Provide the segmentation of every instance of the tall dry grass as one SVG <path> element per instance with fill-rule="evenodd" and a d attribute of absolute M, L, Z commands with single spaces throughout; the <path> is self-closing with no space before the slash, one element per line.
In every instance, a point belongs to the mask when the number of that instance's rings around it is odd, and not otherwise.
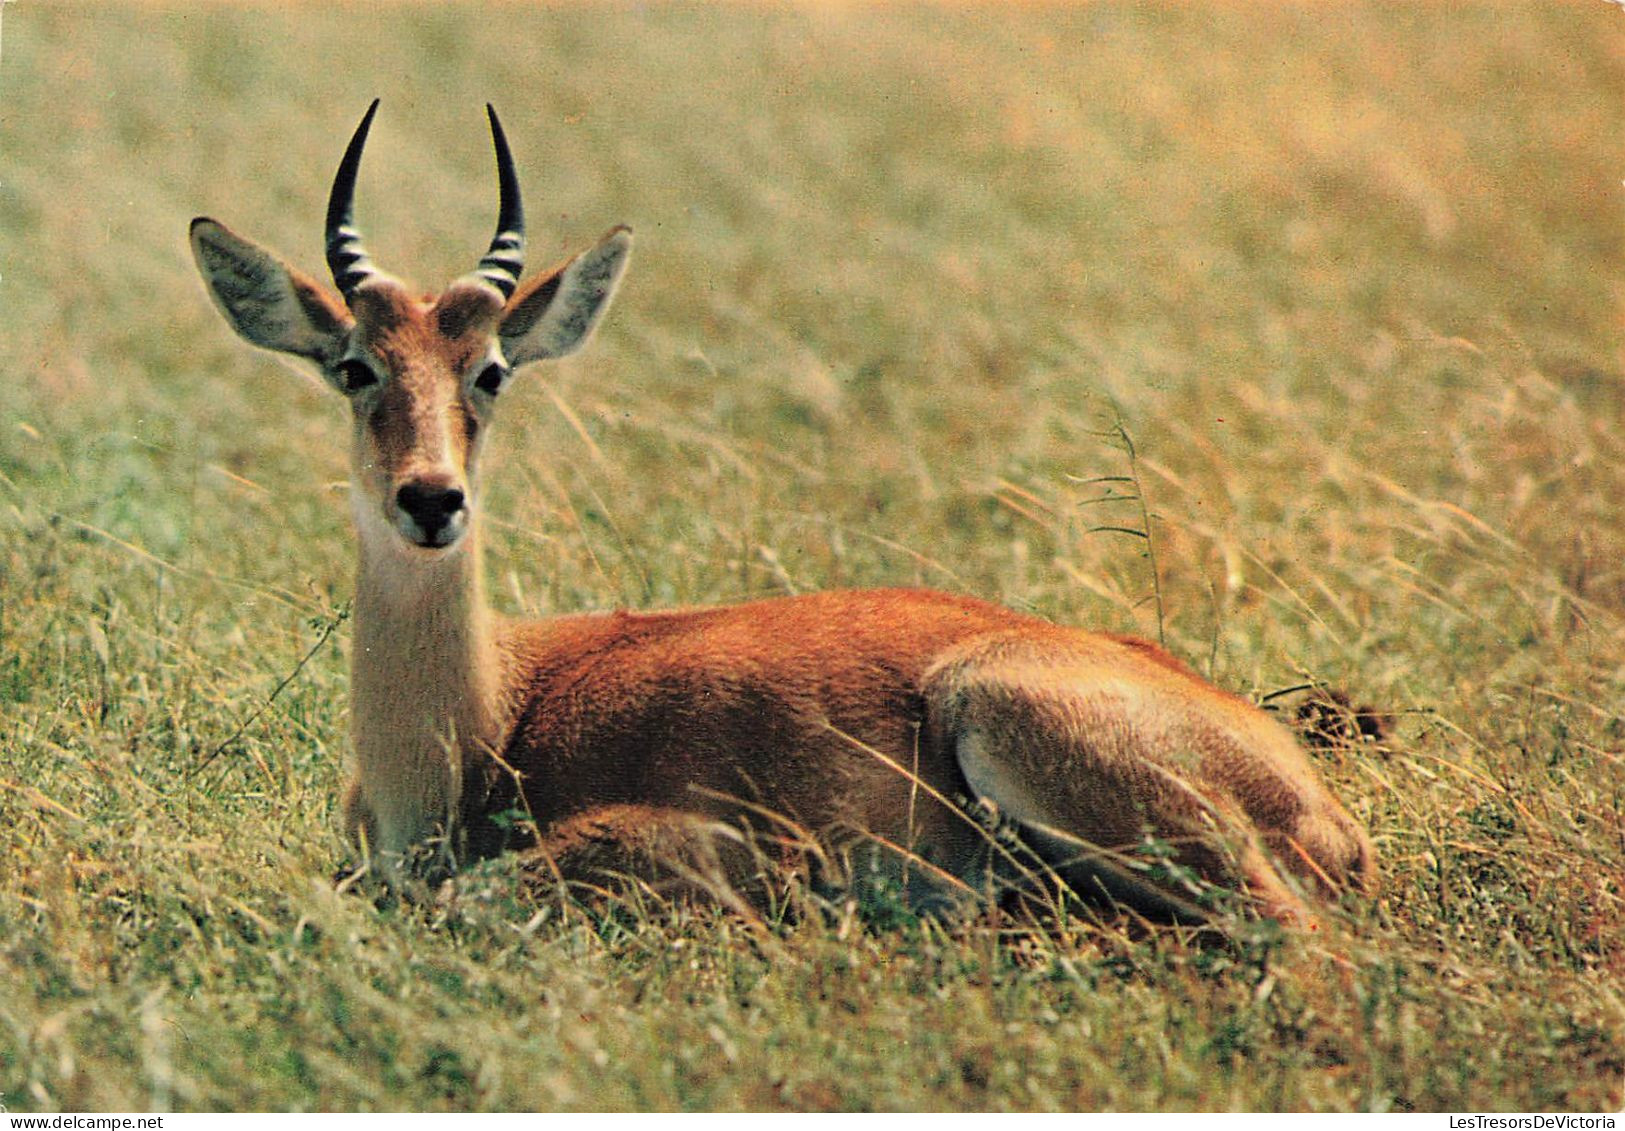
<path fill-rule="evenodd" d="M 1622 16 L 1611 4 L 1474 6 L 568 7 L 6 4 L 0 80 L 0 1060 L 0 1102 L 13 1111 L 61 1108 L 911 1108 L 1616 1109 L 1622 1104 L 1625 623 L 1619 178 Z M 871 926 L 841 915 L 756 927 L 711 911 L 636 907 L 600 919 L 518 901 L 500 861 L 448 906 L 385 910 L 333 890 L 350 572 L 340 405 L 232 340 L 193 280 L 185 221 L 208 212 L 316 267 L 326 180 L 348 129 L 374 94 L 385 100 L 361 186 L 361 217 L 378 258 L 431 287 L 466 269 L 488 235 L 494 195 L 478 107 L 494 99 L 511 127 L 545 260 L 624 220 L 640 233 L 630 285 L 589 355 L 515 383 L 496 442 L 492 587 L 506 609 L 540 612 L 711 601 L 840 585 L 921 583 L 988 596 L 1060 619 L 1157 635 L 1221 683 L 1291 710 L 1290 686 L 1327 684 L 1395 719 L 1389 738 L 1331 750 L 1321 768 L 1379 842 L 1384 893 L 1322 941 L 1268 935 L 1219 949 L 1094 923 Z"/>

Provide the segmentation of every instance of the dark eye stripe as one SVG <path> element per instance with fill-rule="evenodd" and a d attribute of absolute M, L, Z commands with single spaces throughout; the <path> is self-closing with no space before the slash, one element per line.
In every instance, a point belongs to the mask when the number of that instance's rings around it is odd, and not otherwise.
<path fill-rule="evenodd" d="M 352 358 L 339 362 L 335 368 L 341 387 L 347 393 L 354 392 L 377 383 L 378 378 L 370 366 L 360 360 Z"/>

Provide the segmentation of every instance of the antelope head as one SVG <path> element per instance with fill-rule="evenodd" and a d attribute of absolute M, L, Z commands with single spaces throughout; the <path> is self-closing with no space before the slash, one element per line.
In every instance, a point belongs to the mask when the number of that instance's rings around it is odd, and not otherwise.
<path fill-rule="evenodd" d="M 313 364 L 325 381 L 349 399 L 353 410 L 352 483 L 358 525 L 364 542 L 418 555 L 443 555 L 463 542 L 476 502 L 478 456 L 485 428 L 513 370 L 531 361 L 563 357 L 580 349 L 609 305 L 631 250 L 631 230 L 617 226 L 591 249 L 522 284 L 525 226 L 518 180 L 504 133 L 494 110 L 487 107 L 499 175 L 499 215 L 496 233 L 478 266 L 435 296 L 422 296 L 373 264 L 354 221 L 353 197 L 362 153 L 378 103 L 373 101 L 346 149 L 333 183 L 326 215 L 326 256 L 336 293 L 215 220 L 199 216 L 191 225 L 191 248 L 210 295 L 234 330 L 250 343 Z"/>

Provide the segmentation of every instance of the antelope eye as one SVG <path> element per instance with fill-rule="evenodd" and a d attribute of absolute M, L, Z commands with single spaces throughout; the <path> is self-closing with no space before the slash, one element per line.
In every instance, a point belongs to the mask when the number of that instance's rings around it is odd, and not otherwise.
<path fill-rule="evenodd" d="M 509 372 L 500 364 L 493 362 L 484 367 L 476 378 L 474 384 L 477 389 L 489 395 L 495 395 L 502 389 Z"/>
<path fill-rule="evenodd" d="M 352 358 L 339 362 L 335 368 L 341 389 L 347 393 L 353 393 L 377 383 L 378 379 L 372 368 L 361 360 Z"/>

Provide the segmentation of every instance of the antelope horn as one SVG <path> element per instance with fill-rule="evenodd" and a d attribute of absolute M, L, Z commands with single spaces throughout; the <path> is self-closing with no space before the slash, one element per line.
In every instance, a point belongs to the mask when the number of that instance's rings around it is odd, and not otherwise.
<path fill-rule="evenodd" d="M 336 286 L 348 305 L 356 288 L 378 271 L 361 242 L 361 237 L 353 222 L 354 193 L 361 156 L 379 100 L 374 99 L 351 139 L 336 173 L 329 200 L 326 219 L 326 258 Z"/>
<path fill-rule="evenodd" d="M 473 274 L 495 288 L 506 302 L 517 288 L 524 266 L 525 228 L 520 188 L 508 144 L 494 107 L 487 103 L 487 111 L 496 155 L 499 179 L 499 215 L 496 232 L 486 253 Z"/>

